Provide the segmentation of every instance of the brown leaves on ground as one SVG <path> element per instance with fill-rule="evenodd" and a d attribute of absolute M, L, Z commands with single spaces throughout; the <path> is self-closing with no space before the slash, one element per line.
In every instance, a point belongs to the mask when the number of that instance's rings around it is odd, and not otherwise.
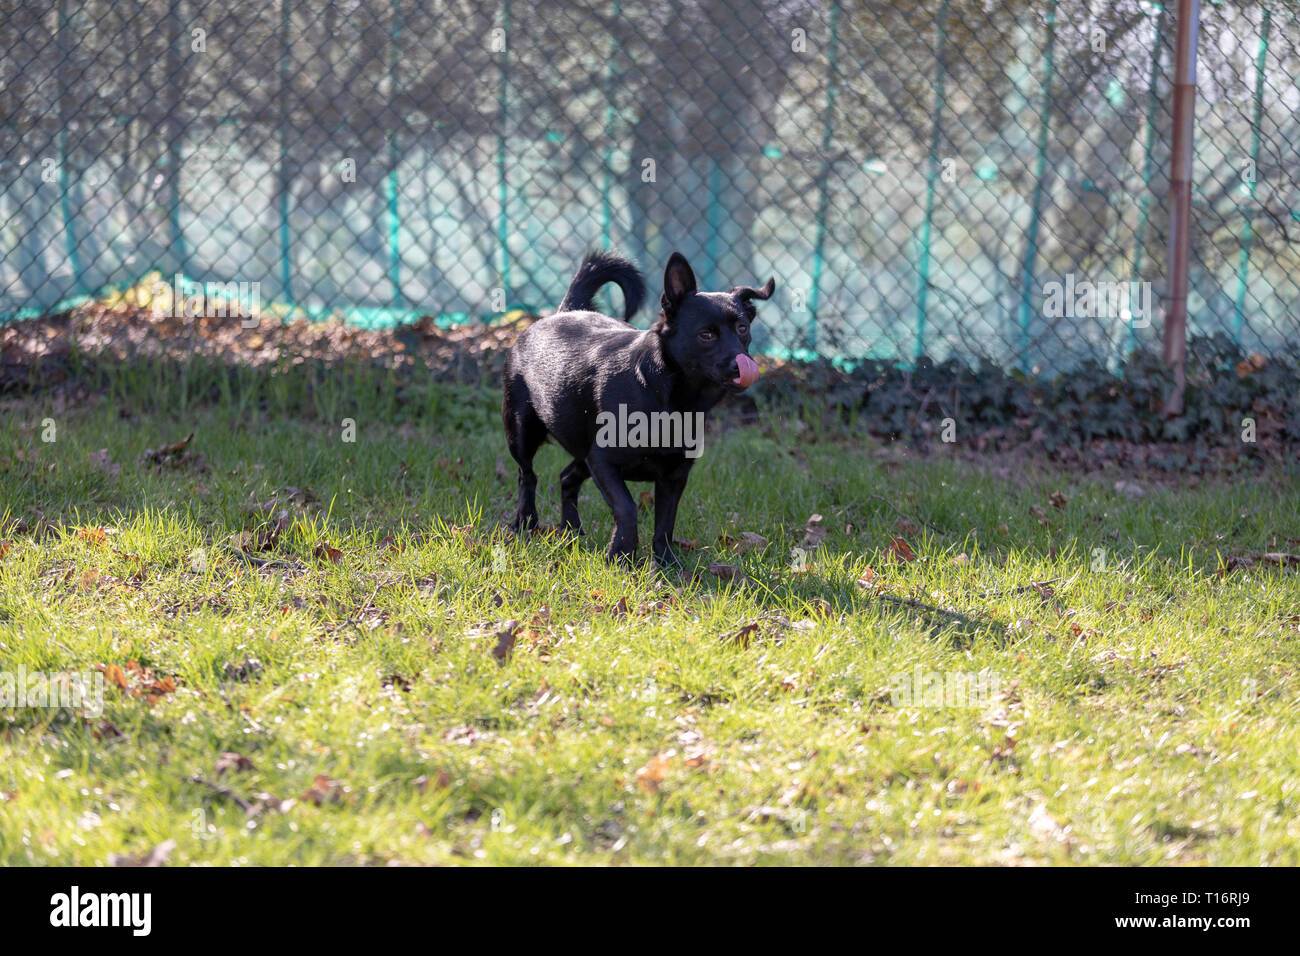
<path fill-rule="evenodd" d="M 110 534 L 114 533 L 111 529 L 100 527 L 82 527 L 76 529 L 76 536 L 80 539 L 96 547 L 101 546 L 106 542 Z"/>
<path fill-rule="evenodd" d="M 1296 554 L 1284 552 L 1254 552 L 1246 554 L 1229 556 L 1216 573 L 1221 577 L 1232 571 L 1247 569 L 1257 564 L 1271 565 L 1279 567 L 1291 567 L 1300 566 L 1300 554 Z"/>
<path fill-rule="evenodd" d="M 756 622 L 752 622 L 724 636 L 724 640 L 737 644 L 745 648 L 750 646 L 751 639 L 759 635 L 760 631 L 760 625 Z"/>
<path fill-rule="evenodd" d="M 182 317 L 156 313 L 149 303 L 156 273 L 125 294 L 112 304 L 93 302 L 59 314 L 13 323 L 0 328 L 0 350 L 5 356 L 0 372 L 0 384 L 22 385 L 29 379 L 28 369 L 40 363 L 45 383 L 58 384 L 74 375 L 67 358 L 75 351 L 84 361 L 95 358 L 115 360 L 149 358 L 180 363 L 196 356 L 257 369 L 269 369 L 280 363 L 336 365 L 364 360 L 385 368 L 432 372 L 434 380 L 464 382 L 498 378 L 505 352 L 521 332 L 539 317 L 517 311 L 490 325 L 475 321 L 442 328 L 428 315 L 411 324 L 393 329 L 363 329 L 332 318 L 321 322 L 295 318 L 287 321 L 265 316 L 254 329 L 224 317 Z"/>
<path fill-rule="evenodd" d="M 807 551 L 813 551 L 819 546 L 829 533 L 822 523 L 824 519 L 821 514 L 814 513 L 810 516 L 805 525 L 805 534 L 800 544 L 801 548 Z"/>
<path fill-rule="evenodd" d="M 747 576 L 739 567 L 718 562 L 711 562 L 707 568 L 709 573 L 723 580 L 745 580 Z"/>
<path fill-rule="evenodd" d="M 742 553 L 763 548 L 768 543 L 766 538 L 756 533 L 747 531 L 742 531 L 737 539 L 732 539 L 732 547 L 735 552 Z"/>
<path fill-rule="evenodd" d="M 148 449 L 140 457 L 141 464 L 160 468 L 165 467 L 175 469 L 183 467 L 192 467 L 202 471 L 205 466 L 205 457 L 188 449 L 194 435 L 193 431 L 184 438 L 170 444 Z"/>
<path fill-rule="evenodd" d="M 1059 603 L 1056 597 L 1056 593 L 1055 589 L 1050 582 L 1031 582 L 1031 587 L 1039 597 L 1040 601 L 1044 606 L 1053 603 Z"/>
<path fill-rule="evenodd" d="M 300 795 L 300 800 L 318 807 L 328 804 L 340 804 L 350 799 L 352 793 L 351 789 L 340 782 L 331 778 L 323 772 L 315 776 L 310 787 Z"/>
<path fill-rule="evenodd" d="M 891 541 L 890 547 L 888 551 L 889 556 L 900 563 L 909 563 L 916 560 L 916 554 L 905 539 L 900 536 L 894 536 Z"/>
<path fill-rule="evenodd" d="M 159 677 L 150 667 L 142 665 L 137 660 L 128 660 L 124 667 L 113 663 L 95 665 L 95 669 L 104 674 L 106 682 L 117 687 L 130 697 L 146 699 L 151 707 L 165 696 L 174 693 L 178 686 L 174 676 Z"/>
<path fill-rule="evenodd" d="M 636 772 L 636 781 L 639 788 L 648 794 L 657 794 L 671 770 L 673 758 L 676 757 L 676 749 L 671 749 L 652 758 Z"/>
<path fill-rule="evenodd" d="M 519 629 L 519 621 L 511 619 L 504 622 L 495 634 L 497 641 L 491 653 L 499 662 L 503 663 L 509 658 L 514 647 Z"/>
<path fill-rule="evenodd" d="M 254 762 L 246 756 L 235 752 L 223 752 L 217 759 L 214 770 L 215 775 L 219 777 L 228 772 L 244 772 L 251 771 L 256 769 Z"/>
<path fill-rule="evenodd" d="M 293 509 L 302 510 L 308 505 L 315 503 L 317 499 L 316 493 L 308 487 L 286 486 L 273 493 L 271 497 L 263 501 L 254 501 L 244 507 L 244 512 L 248 514 L 273 513 Z"/>
<path fill-rule="evenodd" d="M 238 661 L 233 660 L 226 662 L 223 668 L 223 680 L 239 682 L 246 682 L 252 679 L 264 669 L 262 662 L 256 657 L 245 655 Z"/>
<path fill-rule="evenodd" d="M 288 510 L 281 510 L 270 518 L 268 522 L 262 525 L 255 530 L 239 532 L 232 537 L 231 543 L 237 550 L 245 552 L 259 552 L 275 550 L 284 532 L 292 525 L 294 519 Z"/>
<path fill-rule="evenodd" d="M 333 564 L 339 564 L 344 554 L 341 550 L 330 545 L 324 541 L 320 541 L 313 551 L 313 556 L 319 560 L 326 561 Z"/>
<path fill-rule="evenodd" d="M 760 639 L 779 643 L 784 635 L 791 630 L 800 631 L 813 630 L 817 625 L 812 617 L 794 621 L 777 612 L 769 611 L 733 630 L 723 634 L 720 638 L 724 643 L 731 643 L 747 649 L 751 643 Z M 834 612 L 829 602 L 821 598 L 812 598 L 809 603 L 811 613 L 815 617 L 828 617 Z"/>
<path fill-rule="evenodd" d="M 682 749 L 680 754 L 676 747 L 670 747 L 652 757 L 637 772 L 637 786 L 644 792 L 653 795 L 663 790 L 664 784 L 675 769 L 708 771 L 715 748 L 708 744 L 694 727 L 694 711 L 688 710 L 676 718 L 681 730 L 673 737 Z"/>

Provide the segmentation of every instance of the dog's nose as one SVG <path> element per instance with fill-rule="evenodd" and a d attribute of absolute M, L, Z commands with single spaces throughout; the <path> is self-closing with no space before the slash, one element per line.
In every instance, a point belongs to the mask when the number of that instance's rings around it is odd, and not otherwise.
<path fill-rule="evenodd" d="M 740 377 L 740 370 L 738 360 L 733 359 L 729 365 L 727 374 L 729 379 L 733 380 Z"/>

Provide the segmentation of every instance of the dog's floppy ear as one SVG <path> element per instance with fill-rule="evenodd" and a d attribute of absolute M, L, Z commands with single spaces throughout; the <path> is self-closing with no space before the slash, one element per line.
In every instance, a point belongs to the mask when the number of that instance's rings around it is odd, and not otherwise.
<path fill-rule="evenodd" d="M 753 299 L 766 300 L 770 298 L 774 292 L 775 288 L 774 278 L 770 278 L 762 288 L 755 288 L 747 286 L 733 288 L 728 292 L 747 304 Z"/>
<path fill-rule="evenodd" d="M 697 291 L 696 278 L 687 260 L 679 252 L 674 252 L 670 258 L 666 267 L 664 278 L 664 289 L 661 304 L 666 315 L 671 316 L 687 296 Z"/>

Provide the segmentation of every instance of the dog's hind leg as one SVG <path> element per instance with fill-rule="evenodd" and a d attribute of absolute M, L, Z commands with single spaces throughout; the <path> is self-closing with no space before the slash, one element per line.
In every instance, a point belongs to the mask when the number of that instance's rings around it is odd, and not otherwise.
<path fill-rule="evenodd" d="M 582 485 L 591 474 L 585 462 L 576 459 L 563 469 L 560 476 L 562 527 L 576 534 L 582 534 L 580 519 L 577 508 L 578 495 Z"/>
<path fill-rule="evenodd" d="M 546 439 L 547 429 L 530 407 L 519 411 L 507 429 L 507 442 L 511 454 L 519 466 L 517 509 L 510 528 L 517 533 L 536 528 L 538 521 L 535 499 L 537 477 L 533 467 L 533 460 L 537 451 Z"/>

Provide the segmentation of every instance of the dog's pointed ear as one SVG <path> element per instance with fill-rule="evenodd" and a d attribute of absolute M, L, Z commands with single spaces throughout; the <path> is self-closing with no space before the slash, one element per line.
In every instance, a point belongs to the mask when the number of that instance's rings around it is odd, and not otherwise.
<path fill-rule="evenodd" d="M 770 278 L 762 288 L 755 288 L 746 286 L 733 288 L 728 293 L 739 298 L 746 303 L 753 299 L 766 300 L 770 298 L 775 290 L 775 283 L 774 278 Z"/>
<path fill-rule="evenodd" d="M 697 291 L 696 278 L 686 258 L 675 251 L 670 258 L 666 267 L 664 278 L 664 290 L 661 304 L 665 314 L 671 316 L 684 299 Z"/>

